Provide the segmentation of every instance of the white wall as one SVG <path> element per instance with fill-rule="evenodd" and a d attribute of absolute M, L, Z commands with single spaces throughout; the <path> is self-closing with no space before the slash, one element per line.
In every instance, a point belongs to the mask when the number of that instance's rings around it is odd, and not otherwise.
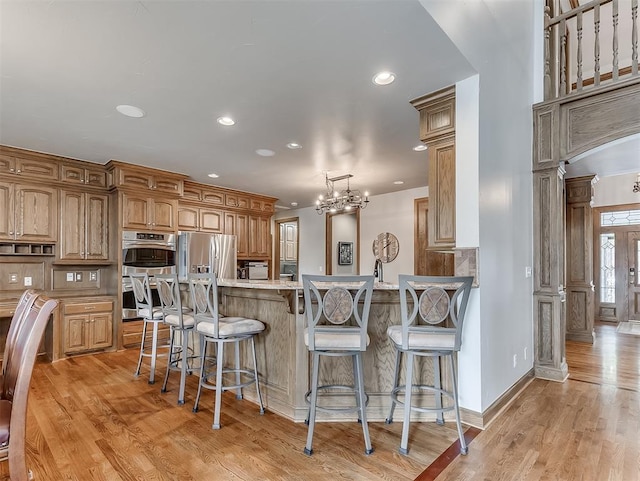
<path fill-rule="evenodd" d="M 480 289 L 476 290 L 470 306 L 470 320 L 479 315 L 479 337 L 465 336 L 460 360 L 460 382 L 461 405 L 476 411 L 485 410 L 505 391 L 532 368 L 533 332 L 532 301 L 532 279 L 525 277 L 525 266 L 532 266 L 532 105 L 539 94 L 539 44 L 542 40 L 539 15 L 543 13 L 543 2 L 539 0 L 479 0 L 466 2 L 421 0 L 422 4 L 459 49 L 479 74 L 478 106 L 479 136 L 474 135 L 473 128 L 457 133 L 457 144 L 472 156 L 473 146 L 477 146 L 479 191 L 457 191 L 458 206 L 478 207 L 479 271 Z M 477 374 L 479 368 L 482 387 L 462 381 L 465 371 Z M 468 240 L 474 236 L 471 232 L 464 232 Z M 513 367 L 513 355 L 517 356 L 517 367 Z M 464 160 L 458 152 L 456 162 Z M 528 356 L 527 360 L 522 359 L 526 348 Z M 470 95 L 466 101 L 474 103 Z M 473 107 L 461 105 L 471 111 Z M 468 349 L 474 353 L 467 357 Z"/>
<path fill-rule="evenodd" d="M 618 205 L 625 204 L 640 203 L 640 193 L 634 193 L 632 189 L 634 184 L 638 178 L 638 174 L 633 173 L 600 178 L 594 187 L 594 193 L 593 206 L 597 207 Z"/>
<path fill-rule="evenodd" d="M 374 238 L 381 232 L 391 232 L 398 238 L 400 245 L 399 254 L 393 262 L 384 265 L 384 278 L 386 282 L 398 283 L 398 273 L 413 273 L 414 211 L 414 199 L 428 196 L 427 186 L 383 195 L 371 196 L 369 206 L 360 212 L 360 274 L 373 274 L 375 260 L 373 256 L 372 245 Z M 325 216 L 316 214 L 315 207 L 294 210 L 280 211 L 273 218 L 299 217 L 299 262 L 300 274 L 323 274 L 325 263 Z M 425 182 L 427 169 L 425 164 Z"/>
<path fill-rule="evenodd" d="M 332 217 L 332 236 L 334 240 L 334 244 L 332 247 L 332 275 L 357 275 L 357 260 L 355 256 L 358 251 L 357 247 L 357 217 L 355 212 L 348 214 L 336 215 Z M 351 242 L 353 250 L 352 264 L 348 265 L 339 265 L 338 242 Z"/>

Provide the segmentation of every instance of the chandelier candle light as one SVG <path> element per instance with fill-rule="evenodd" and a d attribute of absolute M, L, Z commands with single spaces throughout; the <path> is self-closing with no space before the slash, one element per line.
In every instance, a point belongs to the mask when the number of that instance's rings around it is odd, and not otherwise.
<path fill-rule="evenodd" d="M 640 172 L 637 176 L 636 182 L 635 183 L 633 187 L 633 192 L 636 193 L 640 193 Z"/>
<path fill-rule="evenodd" d="M 369 201 L 368 196 L 368 192 L 360 193 L 360 191 L 350 189 L 349 179 L 354 176 L 351 174 L 347 174 L 329 179 L 325 173 L 327 191 L 326 195 L 320 195 L 316 203 L 316 210 L 319 215 L 327 212 L 331 213 L 335 213 L 339 211 L 348 211 L 359 208 L 363 210 L 367 206 Z M 346 190 L 339 191 L 334 188 L 334 182 L 347 179 L 347 186 Z"/>

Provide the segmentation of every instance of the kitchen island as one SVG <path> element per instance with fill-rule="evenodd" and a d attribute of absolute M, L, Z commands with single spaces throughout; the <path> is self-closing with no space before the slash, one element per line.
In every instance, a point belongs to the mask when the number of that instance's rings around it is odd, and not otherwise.
<path fill-rule="evenodd" d="M 304 398 L 310 384 L 310 370 L 309 355 L 303 335 L 306 324 L 302 283 L 289 281 L 222 280 L 218 280 L 222 312 L 228 316 L 240 316 L 258 319 L 266 325 L 265 331 L 256 338 L 259 371 L 263 396 L 267 409 L 298 422 L 305 421 L 308 408 Z M 370 421 L 383 421 L 388 414 L 395 362 L 395 350 L 385 334 L 389 325 L 400 323 L 400 311 L 398 285 L 375 282 L 368 326 L 370 344 L 364 355 L 364 366 L 365 390 L 369 396 L 367 414 Z M 349 385 L 353 383 L 353 370 L 350 358 L 339 357 L 335 358 L 323 358 L 320 368 L 320 384 L 342 384 Z M 355 413 L 319 413 L 318 420 L 355 420 Z M 433 371 L 430 360 L 419 360 L 421 380 L 431 382 Z M 331 405 L 353 404 L 355 397 L 339 392 L 332 397 Z M 246 398 L 255 399 L 255 389 L 246 389 Z M 395 417 L 400 419 L 402 407 L 398 406 Z M 243 362 L 250 363 L 249 355 L 245 351 Z M 418 419 L 435 419 L 422 414 Z"/>

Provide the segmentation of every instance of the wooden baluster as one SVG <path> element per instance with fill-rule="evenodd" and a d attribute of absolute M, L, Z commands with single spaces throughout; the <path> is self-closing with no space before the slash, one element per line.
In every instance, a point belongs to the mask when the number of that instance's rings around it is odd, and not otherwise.
<path fill-rule="evenodd" d="M 582 53 L 583 24 L 582 26 L 583 14 L 581 10 L 577 16 L 577 76 L 576 85 L 577 91 L 581 91 L 583 86 L 582 71 L 583 64 Z"/>
<path fill-rule="evenodd" d="M 618 41 L 618 24 L 619 20 L 618 7 L 618 0 L 613 0 L 612 4 L 613 36 L 613 62 L 612 79 L 614 82 L 618 80 L 619 76 Z"/>
<path fill-rule="evenodd" d="M 552 99 L 552 97 L 551 66 L 550 68 L 551 60 L 550 42 L 551 30 L 551 26 L 549 25 L 550 19 L 550 8 L 547 4 L 545 8 L 545 19 L 544 42 L 545 51 L 544 56 L 544 100 Z"/>
<path fill-rule="evenodd" d="M 594 86 L 600 86 L 600 6 L 601 5 L 597 4 L 594 9 L 594 73 Z"/>
<path fill-rule="evenodd" d="M 632 0 L 632 60 L 632 74 L 637 76 L 638 72 L 638 28 L 637 24 L 638 10 L 638 0 Z"/>
<path fill-rule="evenodd" d="M 564 96 L 567 94 L 566 73 L 566 62 L 567 54 L 566 56 L 567 42 L 566 25 L 566 21 L 563 19 L 560 24 L 561 41 L 560 56 L 560 87 L 559 96 Z"/>

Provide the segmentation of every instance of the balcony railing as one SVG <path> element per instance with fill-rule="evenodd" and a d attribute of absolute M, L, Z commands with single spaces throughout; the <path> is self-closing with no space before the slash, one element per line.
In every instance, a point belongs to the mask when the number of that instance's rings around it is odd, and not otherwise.
<path fill-rule="evenodd" d="M 638 76 L 638 0 L 595 0 L 566 12 L 561 12 L 558 7 L 559 1 L 548 0 L 545 15 L 545 77 L 544 82 L 545 100 L 555 99 L 618 82 Z"/>

